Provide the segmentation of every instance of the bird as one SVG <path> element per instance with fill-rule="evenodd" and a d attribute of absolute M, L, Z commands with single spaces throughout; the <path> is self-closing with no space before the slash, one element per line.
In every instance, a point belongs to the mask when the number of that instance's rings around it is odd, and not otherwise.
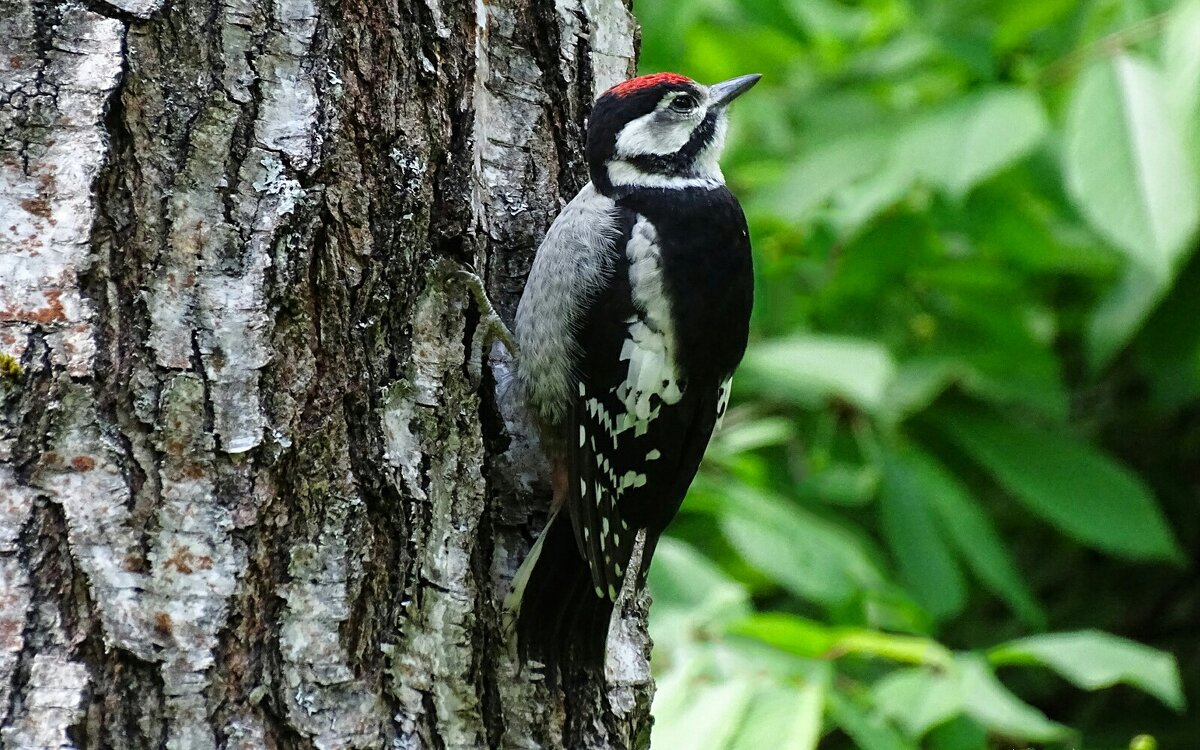
<path fill-rule="evenodd" d="M 728 404 L 733 373 L 746 351 L 753 298 L 753 277 L 749 231 L 742 207 L 726 185 L 718 162 L 725 142 L 729 105 L 761 79 L 753 73 L 708 86 L 674 72 L 635 77 L 611 87 L 596 100 L 587 123 L 585 154 L 590 180 L 556 217 L 537 251 L 515 317 L 515 378 L 551 465 L 552 502 L 549 520 L 518 571 L 506 602 L 522 658 L 547 666 L 603 667 L 610 619 L 627 576 L 639 590 L 659 538 L 676 514 Z M 640 535 L 644 539 L 638 569 L 632 570 L 634 547 Z"/>

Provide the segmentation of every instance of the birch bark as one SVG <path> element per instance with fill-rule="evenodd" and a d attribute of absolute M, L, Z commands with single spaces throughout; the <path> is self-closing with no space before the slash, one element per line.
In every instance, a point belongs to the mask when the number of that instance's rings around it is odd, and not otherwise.
<path fill-rule="evenodd" d="M 499 606 L 548 502 L 542 461 L 511 405 L 503 358 L 477 391 L 463 366 L 477 313 L 452 271 L 464 265 L 484 271 L 494 300 L 510 320 L 537 243 L 561 205 L 582 184 L 581 123 L 595 94 L 632 73 L 636 28 L 623 0 L 381 0 L 0 0 L 0 745 L 7 747 L 327 748 L 628 747 L 648 744 L 650 683 L 642 631 L 635 627 L 607 681 L 581 673 L 552 689 L 515 668 L 502 631 Z"/>

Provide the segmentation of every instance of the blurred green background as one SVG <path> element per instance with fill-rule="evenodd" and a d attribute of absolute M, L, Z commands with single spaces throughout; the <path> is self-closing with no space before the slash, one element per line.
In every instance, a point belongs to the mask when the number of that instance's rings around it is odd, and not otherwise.
<path fill-rule="evenodd" d="M 1200 252 L 1200 1 L 639 0 L 634 9 L 643 27 L 641 72 L 676 70 L 708 83 L 755 71 L 765 79 L 736 105 L 725 173 L 747 209 L 755 249 L 757 290 L 752 347 L 735 381 L 735 405 L 653 567 L 656 696 L 654 746 L 660 750 L 803 748 L 898 750 L 1200 748 L 1200 576 Z"/>

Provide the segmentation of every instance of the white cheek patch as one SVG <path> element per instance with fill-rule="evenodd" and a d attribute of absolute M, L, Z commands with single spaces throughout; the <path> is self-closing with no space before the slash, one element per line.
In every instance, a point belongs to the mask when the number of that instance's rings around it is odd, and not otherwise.
<path fill-rule="evenodd" d="M 704 120 L 705 110 L 699 110 L 691 117 L 684 119 L 659 119 L 660 109 L 629 122 L 619 133 L 616 143 L 616 154 L 620 157 L 643 155 L 668 155 L 680 151 L 689 141 L 695 129 Z"/>
<path fill-rule="evenodd" d="M 703 113 L 700 121 L 652 122 L 646 118 L 654 118 L 652 113 L 632 122 L 623 129 L 618 137 L 615 158 L 606 165 L 607 176 L 613 185 L 627 185 L 673 189 L 696 187 L 711 189 L 725 183 L 719 164 L 719 160 L 724 144 L 727 127 L 726 118 L 720 113 L 715 117 L 714 130 L 707 144 L 696 156 L 689 166 L 686 175 L 642 170 L 631 161 L 638 155 L 670 155 L 679 152 L 688 142 L 703 120 Z"/>

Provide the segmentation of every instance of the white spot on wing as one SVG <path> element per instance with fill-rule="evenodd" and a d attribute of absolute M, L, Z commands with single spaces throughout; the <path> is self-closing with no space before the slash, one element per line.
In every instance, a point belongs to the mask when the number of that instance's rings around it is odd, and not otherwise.
<path fill-rule="evenodd" d="M 644 486 L 647 480 L 647 475 L 631 470 L 623 474 L 619 487 L 620 491 L 626 488 Z"/>

